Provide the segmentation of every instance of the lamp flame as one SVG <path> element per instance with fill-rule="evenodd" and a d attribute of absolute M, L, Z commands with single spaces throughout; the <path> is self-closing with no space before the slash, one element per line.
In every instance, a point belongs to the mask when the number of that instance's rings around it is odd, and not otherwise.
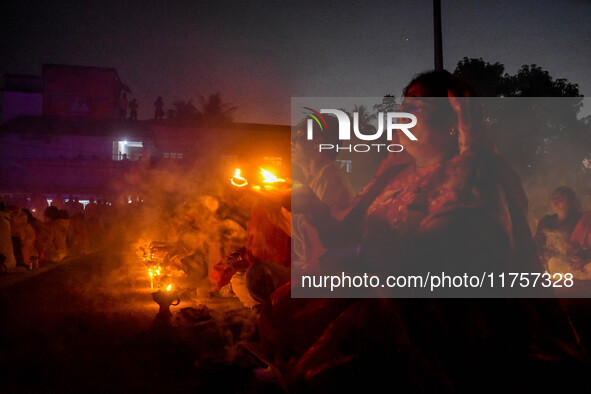
<path fill-rule="evenodd" d="M 263 183 L 270 183 L 285 182 L 285 179 L 279 178 L 269 171 L 265 170 L 266 169 L 261 168 L 261 173 L 264 179 L 263 178 Z"/>
<path fill-rule="evenodd" d="M 237 187 L 243 187 L 249 184 L 248 183 L 246 179 L 247 178 L 242 177 L 241 174 L 241 170 L 239 169 L 235 169 L 235 173 L 233 177 L 230 180 L 232 184 L 233 185 Z"/>
<path fill-rule="evenodd" d="M 173 284 L 169 284 L 166 288 L 166 291 L 171 291 L 172 285 Z"/>

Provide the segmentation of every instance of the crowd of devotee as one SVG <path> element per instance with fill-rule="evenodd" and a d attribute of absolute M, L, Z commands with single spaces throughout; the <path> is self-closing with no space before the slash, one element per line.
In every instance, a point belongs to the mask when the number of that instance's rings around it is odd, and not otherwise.
<path fill-rule="evenodd" d="M 489 272 L 570 273 L 580 280 L 591 279 L 591 212 L 582 212 L 581 203 L 571 188 L 559 184 L 549 201 L 555 213 L 540 219 L 533 232 L 527 219 L 528 199 L 520 180 L 486 136 L 477 112 L 465 110 L 469 102 L 458 99 L 477 95 L 471 87 L 445 70 L 419 74 L 405 89 L 402 109 L 419 119 L 413 131 L 419 140 L 405 147 L 405 155 L 388 154 L 370 183 L 355 197 L 349 180 L 338 170 L 333 152 L 317 150 L 318 144 L 331 142 L 327 133 L 314 133 L 323 140 L 306 140 L 300 132 L 292 141 L 292 162 L 302 170 L 300 178 L 244 189 L 247 184 L 238 171 L 222 197 L 204 195 L 176 202 L 172 193 L 165 193 L 167 204 L 150 208 L 144 204 L 135 219 L 153 238 L 138 240 L 139 254 L 155 272 L 165 268 L 172 275 L 182 272 L 208 281 L 210 295 L 235 294 L 244 305 L 258 312 L 257 340 L 243 346 L 270 366 L 269 372 L 283 387 L 294 392 L 320 392 L 330 383 L 331 391 L 374 391 L 394 381 L 401 392 L 471 392 L 485 381 L 490 391 L 500 391 L 511 380 L 514 392 L 529 392 L 563 386 L 565 377 L 578 374 L 589 360 L 567 313 L 556 299 L 507 299 L 387 298 L 292 298 L 291 287 L 299 285 L 293 270 L 324 274 L 333 270 L 357 272 L 366 270 L 412 273 L 439 270 L 468 272 L 476 267 Z M 108 204 L 93 201 L 84 208 L 74 196 L 43 205 L 43 198 L 31 197 L 28 206 L 5 200 L 2 205 L 2 252 L 5 268 L 32 268 L 36 255 L 40 264 L 50 264 L 71 255 L 84 254 L 104 244 L 102 239 L 109 231 L 109 220 L 123 221 L 127 213 Z M 440 108 L 425 98 L 446 97 Z M 549 383 L 538 378 L 549 373 L 555 380 Z M 496 379 L 501 365 L 503 379 Z M 327 115 L 326 123 L 337 122 Z"/>
<path fill-rule="evenodd" d="M 113 219 L 114 209 L 110 204 L 99 200 L 89 201 L 85 207 L 76 196 L 71 195 L 67 198 L 55 197 L 49 200 L 40 194 L 20 195 L 5 194 L 0 199 L 1 231 L 0 238 L 1 246 L 0 253 L 2 261 L 1 272 L 5 274 L 10 271 L 27 271 L 47 266 L 65 259 L 88 254 L 103 246 L 108 227 Z"/>
<path fill-rule="evenodd" d="M 559 386 L 537 378 L 546 372 L 554 377 L 577 376 L 589 360 L 574 327 L 558 300 L 498 298 L 493 300 L 430 298 L 426 299 L 380 298 L 379 288 L 371 298 L 293 298 L 293 288 L 301 285 L 299 276 L 289 276 L 290 269 L 322 274 L 338 271 L 357 273 L 373 271 L 417 274 L 438 271 L 473 272 L 571 273 L 577 279 L 588 279 L 589 214 L 583 214 L 571 188 L 562 186 L 553 191 L 551 205 L 555 214 L 540 219 L 534 238 L 527 219 L 528 199 L 519 179 L 486 136 L 475 111 L 465 111 L 468 102 L 457 98 L 477 95 L 464 81 L 446 72 L 435 71 L 419 75 L 405 88 L 402 110 L 413 113 L 419 119 L 413 131 L 420 142 L 406 145 L 407 157 L 388 155 L 372 180 L 355 198 L 345 178 L 335 177 L 335 163 L 316 148 L 320 142 L 297 138 L 292 141 L 292 162 L 303 170 L 302 186 L 292 189 L 290 204 L 278 194 L 254 207 L 246 229 L 247 244 L 215 265 L 210 274 L 215 290 L 230 283 L 242 299 L 248 293 L 251 305 L 259 309 L 258 341 L 244 346 L 270 366 L 273 375 L 286 389 L 298 392 L 321 392 L 323 388 L 344 392 L 379 389 L 392 382 L 401 392 L 470 392 L 486 383 L 489 391 L 502 391 L 506 381 L 514 381 L 513 392 L 533 392 Z M 286 240 L 292 239 L 292 267 L 286 266 Z M 430 97 L 446 97 L 444 104 L 436 108 Z M 582 380 L 568 381 L 574 388 Z"/>

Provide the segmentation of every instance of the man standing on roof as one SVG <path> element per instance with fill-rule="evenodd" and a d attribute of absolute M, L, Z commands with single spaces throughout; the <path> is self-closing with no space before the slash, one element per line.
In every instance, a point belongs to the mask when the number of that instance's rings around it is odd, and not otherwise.
<path fill-rule="evenodd" d="M 130 116 L 130 120 L 135 121 L 137 121 L 137 111 L 139 106 L 137 103 L 137 102 L 136 98 L 133 98 L 129 104 Z"/>
<path fill-rule="evenodd" d="M 127 100 L 126 93 L 122 93 L 122 95 L 119 101 L 119 119 L 121 120 L 125 120 L 127 115 L 128 102 Z"/>
<path fill-rule="evenodd" d="M 159 96 L 154 104 L 155 110 L 154 120 L 162 120 L 164 116 L 165 113 L 163 107 L 164 109 L 164 104 L 162 98 L 160 97 Z"/>

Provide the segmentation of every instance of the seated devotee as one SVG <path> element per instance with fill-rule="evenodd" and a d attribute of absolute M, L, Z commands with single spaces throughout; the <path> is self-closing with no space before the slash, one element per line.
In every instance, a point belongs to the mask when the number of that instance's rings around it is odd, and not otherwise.
<path fill-rule="evenodd" d="M 562 186 L 555 189 L 552 194 L 551 201 L 551 206 L 556 214 L 548 215 L 541 219 L 537 227 L 534 239 L 540 259 L 547 270 L 550 259 L 560 256 L 566 256 L 567 252 L 569 239 L 581 215 L 580 208 L 580 203 L 572 189 L 566 186 Z"/>
<path fill-rule="evenodd" d="M 352 185 L 346 174 L 334 163 L 338 153 L 336 149 L 319 151 L 320 144 L 329 144 L 337 147 L 340 143 L 338 136 L 339 125 L 336 117 L 325 114 L 326 130 L 321 130 L 317 123 L 312 123 L 313 140 L 305 139 L 302 131 L 298 130 L 296 137 L 292 140 L 291 155 L 293 163 L 301 169 L 303 176 L 302 185 L 294 184 L 292 191 L 292 198 L 298 201 L 298 212 L 292 212 L 292 230 L 294 253 L 292 263 L 300 269 L 306 269 L 318 264 L 318 259 L 326 250 L 318 238 L 315 227 L 311 222 L 314 216 L 322 215 L 326 211 L 331 212 L 336 215 L 349 206 L 354 197 Z"/>
<path fill-rule="evenodd" d="M 552 275 L 559 273 L 565 275 L 569 273 L 573 275 L 573 278 L 580 280 L 591 280 L 591 210 L 582 214 L 568 240 L 568 244 L 564 253 L 555 255 L 548 261 L 549 271 Z"/>
<path fill-rule="evenodd" d="M 250 307 L 265 300 L 275 289 L 289 281 L 290 277 L 289 265 L 290 261 L 290 213 L 282 207 L 283 193 L 275 194 L 258 196 L 258 200 L 252 208 L 250 218 L 246 225 L 246 242 L 244 247 L 232 252 L 221 261 L 214 265 L 210 275 L 212 290 L 217 291 L 232 281 L 232 287 L 234 292 L 245 306 Z"/>
<path fill-rule="evenodd" d="M 400 392 L 503 392 L 510 381 L 512 392 L 540 392 L 549 388 L 563 388 L 562 380 L 583 376 L 584 353 L 566 316 L 556 300 L 498 298 L 494 300 L 469 299 L 349 298 L 306 299 L 292 298 L 288 284 L 278 289 L 263 306 L 259 319 L 260 351 L 281 375 L 282 382 L 293 392 L 371 392 L 390 387 Z M 402 110 L 417 116 L 417 124 L 412 130 L 417 139 L 403 145 L 414 161 L 408 164 L 380 168 L 377 175 L 355 201 L 355 205 L 339 226 L 332 226 L 331 231 L 348 230 L 346 246 L 360 255 L 347 256 L 335 254 L 333 259 L 349 259 L 363 271 L 381 267 L 397 273 L 426 270 L 466 270 L 528 272 L 542 272 L 526 219 L 527 201 L 519 179 L 504 160 L 492 151 L 486 140 L 473 102 L 461 98 L 475 96 L 470 87 L 446 71 L 434 71 L 419 75 L 405 89 Z M 445 97 L 436 108 L 434 97 Z M 569 389 L 577 386 L 569 379 Z M 552 376 L 552 383 L 542 376 Z"/>
<path fill-rule="evenodd" d="M 69 216 L 73 216 L 74 214 L 81 213 L 84 211 L 84 206 L 81 202 L 80 204 L 78 197 L 74 197 L 73 195 L 70 195 L 68 200 L 66 204 L 65 203 L 65 208 L 68 212 Z"/>
<path fill-rule="evenodd" d="M 56 247 L 55 235 L 55 231 L 53 222 L 59 218 L 59 209 L 53 205 L 46 208 L 43 214 L 44 216 L 44 220 L 38 220 L 33 223 L 33 228 L 35 229 L 36 237 L 36 241 L 35 243 L 38 253 L 39 262 L 44 263 L 55 262 L 60 260 L 58 251 Z"/>
<path fill-rule="evenodd" d="M 42 218 L 45 210 L 48 206 L 47 200 L 39 193 L 33 193 L 31 196 L 29 201 L 26 207 L 36 218 Z"/>
<path fill-rule="evenodd" d="M 295 264 L 312 264 L 326 251 L 317 239 L 313 227 L 309 222 L 309 216 L 315 214 L 314 209 L 338 211 L 348 206 L 353 197 L 353 192 L 350 182 L 344 173 L 335 165 L 336 150 L 330 150 L 320 153 L 318 149 L 319 144 L 329 144 L 338 145 L 338 123 L 335 117 L 325 116 L 327 130 L 322 130 L 314 123 L 314 140 L 310 141 L 304 139 L 300 130 L 292 142 L 292 161 L 301 168 L 303 176 L 302 184 L 295 182 L 291 192 L 299 196 L 309 195 L 310 201 L 304 212 L 292 214 L 282 204 L 287 194 L 277 193 L 258 196 L 259 200 L 252 210 L 251 218 L 247 224 L 247 240 L 244 248 L 228 256 L 214 271 L 214 278 L 219 274 L 218 270 L 226 266 L 226 276 L 232 274 L 232 288 L 244 304 L 248 306 L 264 302 L 280 286 L 290 281 L 290 235 L 297 239 L 293 242 Z M 244 285 L 250 297 L 245 297 Z M 217 287 L 226 281 L 217 281 Z M 229 265 L 235 269 L 229 270 Z M 291 227 L 289 222 L 291 216 Z"/>
<path fill-rule="evenodd" d="M 70 221 L 68 213 L 64 208 L 58 211 L 57 218 L 51 221 L 51 224 L 54 235 L 54 243 L 58 254 L 57 258 L 60 260 L 64 259 L 68 253 L 68 249 L 67 240 L 70 229 Z"/>
<path fill-rule="evenodd" d="M 17 262 L 27 268 L 30 268 L 30 258 L 33 253 L 35 242 L 35 231 L 29 222 L 29 215 L 23 210 L 17 207 L 13 207 L 11 210 L 11 232 L 13 239 L 13 246 L 15 250 L 15 258 L 17 254 L 16 251 L 18 247 L 18 253 Z"/>
<path fill-rule="evenodd" d="M 14 253 L 11 235 L 10 215 L 10 211 L 6 205 L 0 200 L 0 254 L 2 257 L 2 265 L 0 272 L 1 273 L 14 270 L 16 266 L 16 259 Z"/>
<path fill-rule="evenodd" d="M 76 213 L 71 216 L 70 223 L 70 227 L 67 241 L 68 245 L 68 249 L 75 254 L 82 255 L 89 253 L 90 249 L 90 244 L 88 236 L 84 214 L 80 213 Z"/>

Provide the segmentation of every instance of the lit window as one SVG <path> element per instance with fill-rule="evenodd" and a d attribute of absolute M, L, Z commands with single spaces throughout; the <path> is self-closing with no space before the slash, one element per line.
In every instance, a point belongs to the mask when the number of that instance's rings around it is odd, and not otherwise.
<path fill-rule="evenodd" d="M 170 159 L 183 159 L 184 155 L 183 153 L 179 152 L 164 152 L 163 154 L 163 158 Z"/>
<path fill-rule="evenodd" d="M 113 160 L 117 161 L 126 159 L 127 160 L 139 160 L 143 155 L 143 143 L 140 141 L 134 141 L 121 140 L 113 142 Z"/>

